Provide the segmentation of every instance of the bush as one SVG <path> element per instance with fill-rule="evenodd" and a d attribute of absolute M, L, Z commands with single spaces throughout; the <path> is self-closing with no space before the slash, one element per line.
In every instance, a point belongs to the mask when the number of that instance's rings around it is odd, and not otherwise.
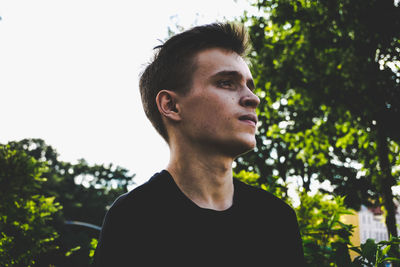
<path fill-rule="evenodd" d="M 40 254 L 54 251 L 58 249 L 54 242 L 58 235 L 54 228 L 47 223 L 60 213 L 62 208 L 56 201 L 54 197 L 47 197 L 39 193 L 41 185 L 46 179 L 42 177 L 42 173 L 46 170 L 46 165 L 37 161 L 22 151 L 13 150 L 8 146 L 0 145 L 0 186 L 1 190 L 0 199 L 0 266 L 29 266 L 33 265 Z"/>

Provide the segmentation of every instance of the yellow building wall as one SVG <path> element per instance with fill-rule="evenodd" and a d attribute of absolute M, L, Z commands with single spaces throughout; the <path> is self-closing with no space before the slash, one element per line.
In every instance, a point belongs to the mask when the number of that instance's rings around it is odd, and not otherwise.
<path fill-rule="evenodd" d="M 354 247 L 355 246 L 360 246 L 361 243 L 360 238 L 360 232 L 359 221 L 359 217 L 357 212 L 353 211 L 354 214 L 350 215 L 342 215 L 341 220 L 342 222 L 346 224 L 350 224 L 354 226 L 353 234 L 350 239 L 350 240 Z M 350 255 L 352 259 L 353 259 L 358 256 L 360 256 L 355 251 L 351 250 L 350 251 Z"/>

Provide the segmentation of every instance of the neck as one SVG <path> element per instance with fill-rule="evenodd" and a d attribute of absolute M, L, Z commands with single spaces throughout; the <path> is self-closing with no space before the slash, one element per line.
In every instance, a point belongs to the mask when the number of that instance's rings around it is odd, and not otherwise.
<path fill-rule="evenodd" d="M 221 155 L 211 155 L 206 152 L 202 153 L 198 151 L 192 151 L 175 149 L 171 149 L 170 161 L 166 169 L 170 172 L 175 182 L 183 193 L 199 207 L 217 210 L 224 210 L 229 208 L 233 202 L 233 191 L 232 168 L 233 158 L 228 157 Z"/>

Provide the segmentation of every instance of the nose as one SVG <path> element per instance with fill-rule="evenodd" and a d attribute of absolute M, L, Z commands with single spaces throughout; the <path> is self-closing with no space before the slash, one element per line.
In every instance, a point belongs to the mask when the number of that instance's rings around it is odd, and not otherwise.
<path fill-rule="evenodd" d="M 240 101 L 240 105 L 244 106 L 245 107 L 250 107 L 255 109 L 255 108 L 259 105 L 260 101 L 259 97 L 252 92 L 253 91 L 247 90 L 248 93 L 241 98 Z"/>

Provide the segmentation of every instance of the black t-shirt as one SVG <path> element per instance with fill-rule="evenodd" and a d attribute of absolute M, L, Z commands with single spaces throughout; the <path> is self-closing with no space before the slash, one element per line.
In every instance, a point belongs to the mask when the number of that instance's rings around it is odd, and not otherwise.
<path fill-rule="evenodd" d="M 286 203 L 266 191 L 252 187 L 234 178 L 234 195 L 232 207 L 223 211 L 201 208 L 184 195 L 180 190 L 169 173 L 165 169 L 155 175 L 146 183 L 119 197 L 106 214 L 95 255 L 95 265 L 100 266 L 280 266 L 304 266 L 304 259 L 302 245 L 295 213 Z"/>

